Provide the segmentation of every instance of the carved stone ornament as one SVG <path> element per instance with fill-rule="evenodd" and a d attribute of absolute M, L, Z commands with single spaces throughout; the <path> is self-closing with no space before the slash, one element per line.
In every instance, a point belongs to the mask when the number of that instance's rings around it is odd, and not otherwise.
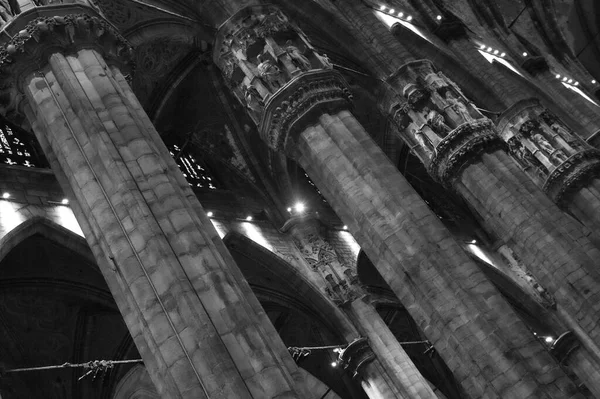
<path fill-rule="evenodd" d="M 35 13 L 22 13 L 13 20 L 5 30 L 15 35 L 0 44 L 0 111 L 7 113 L 14 111 L 21 96 L 20 86 L 26 76 L 45 67 L 50 56 L 55 53 L 72 54 L 82 49 L 94 49 L 100 52 L 108 63 L 116 63 L 124 74 L 131 74 L 135 66 L 132 60 L 133 49 L 124 37 L 120 35 L 112 25 L 105 20 L 92 8 L 80 5 L 68 5 L 61 9 L 60 16 L 55 8 L 38 8 Z"/>
<path fill-rule="evenodd" d="M 555 201 L 560 207 L 565 207 L 571 196 L 595 178 L 600 177 L 600 152 L 592 147 L 571 130 L 555 115 L 543 107 L 537 99 L 529 99 L 518 102 L 504 112 L 500 117 L 497 124 L 500 136 L 509 144 L 510 153 L 527 175 Z"/>
<path fill-rule="evenodd" d="M 247 7 L 239 11 L 220 27 L 217 35 L 213 57 L 215 63 L 221 70 L 226 82 L 236 97 L 246 108 L 250 117 L 259 126 L 264 113 L 267 101 L 284 87 L 294 81 L 299 75 L 320 70 L 330 71 L 333 67 L 327 56 L 318 53 L 298 27 L 292 23 L 277 7 L 269 5 Z"/>
<path fill-rule="evenodd" d="M 370 363 L 376 358 L 370 346 L 367 338 L 358 338 L 348 345 L 339 355 L 339 363 L 355 378 L 360 376 L 361 369 Z"/>
<path fill-rule="evenodd" d="M 595 178 L 600 177 L 600 151 L 595 149 L 589 149 L 580 152 L 571 157 L 565 162 L 558 167 L 551 173 L 543 187 L 544 192 L 560 207 L 566 207 L 572 195 L 584 187 Z"/>
<path fill-rule="evenodd" d="M 494 125 L 488 118 L 467 123 L 460 126 L 443 139 L 443 140 L 436 148 L 436 152 L 432 158 L 429 167 L 429 172 L 434 179 L 448 187 L 458 177 L 461 170 L 476 161 L 481 154 L 491 152 L 506 147 L 506 145 L 496 132 Z"/>
<path fill-rule="evenodd" d="M 550 351 L 557 359 L 561 364 L 566 362 L 571 354 L 580 347 L 579 341 L 573 332 L 567 331 L 559 336 L 555 342 L 551 345 Z"/>
<path fill-rule="evenodd" d="M 337 71 L 329 70 L 316 70 L 304 73 L 295 78 L 282 88 L 265 103 L 265 110 L 259 128 L 262 139 L 274 150 L 284 151 L 293 156 L 295 138 L 310 124 L 312 123 L 321 115 L 325 113 L 333 113 L 352 108 L 352 95 L 344 79 Z"/>

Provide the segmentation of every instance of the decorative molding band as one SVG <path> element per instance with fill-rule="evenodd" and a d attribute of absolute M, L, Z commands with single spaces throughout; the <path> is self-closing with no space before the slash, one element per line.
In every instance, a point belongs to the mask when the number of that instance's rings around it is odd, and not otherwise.
<path fill-rule="evenodd" d="M 352 108 L 352 95 L 347 84 L 339 72 L 332 70 L 312 70 L 301 74 L 290 81 L 273 95 L 265 104 L 265 108 L 259 128 L 262 139 L 272 148 L 277 151 L 284 151 L 290 154 L 294 153 L 294 146 L 297 136 L 309 125 L 315 123 L 323 113 L 334 113 Z"/>
<path fill-rule="evenodd" d="M 360 369 L 374 360 L 375 356 L 369 344 L 368 339 L 363 337 L 356 339 L 347 346 L 339 355 L 339 363 L 351 374 L 353 378 L 360 377 Z"/>
<path fill-rule="evenodd" d="M 550 351 L 559 361 L 562 364 L 566 362 L 571 354 L 580 347 L 579 341 L 575 335 L 572 331 L 567 331 L 559 336 L 555 342 L 551 345 Z"/>
<path fill-rule="evenodd" d="M 573 194 L 580 190 L 588 184 L 595 178 L 600 177 L 600 151 L 595 149 L 589 149 L 584 151 L 577 153 L 569 158 L 552 172 L 546 181 L 543 187 L 543 191 L 558 205 L 563 208 L 566 207 Z"/>
<path fill-rule="evenodd" d="M 71 5 L 62 7 L 41 7 L 32 12 L 20 14 L 5 29 L 11 31 L 21 28 L 15 35 L 4 42 L 0 39 L 0 112 L 7 113 L 15 111 L 22 95 L 21 86 L 25 77 L 47 66 L 49 56 L 56 53 L 73 54 L 82 49 L 94 49 L 101 53 L 107 62 L 117 64 L 125 74 L 130 74 L 136 68 L 132 59 L 133 49 L 124 37 L 92 8 L 80 5 L 76 6 Z"/>
<path fill-rule="evenodd" d="M 506 145 L 496 132 L 494 125 L 489 119 L 485 119 L 466 123 L 460 126 L 448 134 L 437 147 L 429 165 L 429 172 L 434 179 L 448 187 L 465 167 L 475 162 L 481 154 L 490 152 L 500 149 L 504 149 Z"/>

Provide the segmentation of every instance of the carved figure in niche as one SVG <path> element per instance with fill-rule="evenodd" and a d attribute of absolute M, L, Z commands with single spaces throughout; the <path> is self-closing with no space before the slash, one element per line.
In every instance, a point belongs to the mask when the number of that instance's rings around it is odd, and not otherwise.
<path fill-rule="evenodd" d="M 241 48 L 244 52 L 252 45 L 256 42 L 257 38 L 256 34 L 253 31 L 249 30 L 245 30 L 247 31 L 243 32 L 239 39 L 240 46 Z"/>
<path fill-rule="evenodd" d="M 509 152 L 515 156 L 521 163 L 525 165 L 534 167 L 539 169 L 547 173 L 548 172 L 546 167 L 528 150 L 516 136 L 512 136 L 508 141 Z"/>
<path fill-rule="evenodd" d="M 251 86 L 244 86 L 244 95 L 246 102 L 246 106 L 249 111 L 251 115 L 254 119 L 259 120 L 263 109 L 263 102 L 260 95 L 258 91 L 255 87 Z"/>
<path fill-rule="evenodd" d="M 293 64 L 300 69 L 306 71 L 312 69 L 311 63 L 307 57 L 302 53 L 298 47 L 293 44 L 291 40 L 288 40 L 285 44 L 284 50 L 290 57 Z"/>
<path fill-rule="evenodd" d="M 281 87 L 281 71 L 267 55 L 263 53 L 257 57 L 258 64 L 257 68 L 259 76 L 263 78 L 276 89 Z"/>
<path fill-rule="evenodd" d="M 419 129 L 413 127 L 410 129 L 411 133 L 415 139 L 419 144 L 429 158 L 431 158 L 433 154 L 434 147 L 428 138 L 423 132 L 422 127 Z"/>
<path fill-rule="evenodd" d="M 4 25 L 10 21 L 12 19 L 13 15 L 12 8 L 8 0 L 0 0 L 0 25 Z"/>
<path fill-rule="evenodd" d="M 461 118 L 463 122 L 469 122 L 475 120 L 471 115 L 467 107 L 464 102 L 457 98 L 451 90 L 447 90 L 445 94 L 445 99 L 457 115 Z"/>
<path fill-rule="evenodd" d="M 555 150 L 555 149 L 549 142 L 546 138 L 542 136 L 539 132 L 535 132 L 532 136 L 532 140 L 536 145 L 537 147 L 548 155 L 552 154 Z"/>
<path fill-rule="evenodd" d="M 436 134 L 443 138 L 447 136 L 452 129 L 447 125 L 443 116 L 438 112 L 426 106 L 423 110 L 427 123 Z"/>
<path fill-rule="evenodd" d="M 322 55 L 316 52 L 314 52 L 315 55 L 325 69 L 333 69 L 333 65 L 330 60 L 328 56 L 325 54 Z"/>

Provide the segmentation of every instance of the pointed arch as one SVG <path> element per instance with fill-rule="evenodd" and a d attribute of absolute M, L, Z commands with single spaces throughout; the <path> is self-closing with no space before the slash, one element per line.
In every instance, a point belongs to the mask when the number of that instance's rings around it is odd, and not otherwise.
<path fill-rule="evenodd" d="M 319 320 L 332 331 L 347 339 L 357 336 L 355 330 L 341 311 L 327 298 L 295 267 L 278 256 L 238 232 L 229 232 L 222 240 L 231 252 L 240 254 L 254 261 L 253 266 L 259 267 L 262 271 L 272 275 L 280 281 L 284 281 L 287 287 L 294 292 L 294 296 L 303 300 L 303 304 L 308 307 Z M 245 270 L 241 267 L 243 275 Z"/>
<path fill-rule="evenodd" d="M 0 263 L 8 253 L 19 244 L 28 238 L 36 234 L 39 234 L 82 256 L 92 264 L 96 263 L 95 259 L 85 239 L 47 218 L 40 216 L 36 216 L 26 220 L 0 238 Z"/>

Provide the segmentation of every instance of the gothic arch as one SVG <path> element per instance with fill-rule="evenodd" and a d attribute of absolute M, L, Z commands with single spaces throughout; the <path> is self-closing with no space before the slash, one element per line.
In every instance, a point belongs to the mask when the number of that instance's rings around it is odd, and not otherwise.
<path fill-rule="evenodd" d="M 39 234 L 73 251 L 87 260 L 91 263 L 95 264 L 95 260 L 91 251 L 85 239 L 45 217 L 35 216 L 20 224 L 5 235 L 0 240 L 0 263 L 8 253 L 20 243 L 35 234 Z"/>
<path fill-rule="evenodd" d="M 248 238 L 237 232 L 230 232 L 222 240 L 233 255 L 240 254 L 252 260 L 253 266 L 283 282 L 293 291 L 297 298 L 302 298 L 304 305 L 332 331 L 336 331 L 339 335 L 348 339 L 356 338 L 355 331 L 341 311 L 330 301 L 304 276 L 292 265 Z M 247 278 L 248 270 L 244 270 L 244 265 L 238 262 L 238 266 L 242 269 L 242 273 Z"/>

